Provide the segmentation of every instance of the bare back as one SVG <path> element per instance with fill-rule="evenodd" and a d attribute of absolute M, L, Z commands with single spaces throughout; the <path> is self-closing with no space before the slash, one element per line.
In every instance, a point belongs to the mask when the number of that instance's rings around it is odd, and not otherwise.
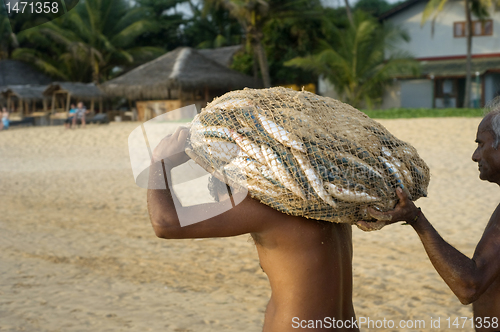
<path fill-rule="evenodd" d="M 492 328 L 488 328 L 480 325 L 484 325 L 485 319 L 490 321 L 495 317 L 498 324 L 500 323 L 500 268 L 499 258 L 497 254 L 500 250 L 500 204 L 492 215 L 486 227 L 482 237 L 475 251 L 473 259 L 480 264 L 482 260 L 486 260 L 482 257 L 487 255 L 489 261 L 488 265 L 492 267 L 491 272 L 485 275 L 491 275 L 491 282 L 483 293 L 479 296 L 477 300 L 473 302 L 473 311 L 476 322 L 476 331 L 489 331 L 498 330 L 498 325 L 496 329 Z"/>
<path fill-rule="evenodd" d="M 267 308 L 264 331 L 295 331 L 301 322 L 305 327 L 305 321 L 318 320 L 324 321 L 315 325 L 316 330 L 321 330 L 321 325 L 326 330 L 331 319 L 347 321 L 352 321 L 355 317 L 352 301 L 352 231 L 350 225 L 325 222 L 285 215 L 286 214 L 269 212 L 269 228 L 265 231 L 258 234 L 252 234 L 256 242 L 261 265 L 268 276 L 272 290 L 272 294 Z M 359 329 L 355 328 L 343 330 L 357 331 Z"/>

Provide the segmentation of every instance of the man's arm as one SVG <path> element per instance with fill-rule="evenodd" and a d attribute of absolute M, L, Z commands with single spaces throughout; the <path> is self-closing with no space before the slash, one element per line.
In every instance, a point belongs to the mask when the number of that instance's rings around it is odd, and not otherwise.
<path fill-rule="evenodd" d="M 388 213 L 383 213 L 370 209 L 370 214 L 379 219 L 381 218 L 389 219 L 388 223 L 399 221 L 408 221 L 419 236 L 429 258 L 438 273 L 458 298 L 462 304 L 469 304 L 478 299 L 498 276 L 500 271 L 500 227 L 498 208 L 492 216 L 471 260 L 444 240 L 430 223 L 401 190 L 396 190 L 400 201 L 394 210 Z"/>
<path fill-rule="evenodd" d="M 174 193 L 170 191 L 167 184 L 166 189 L 156 190 L 148 189 L 147 194 L 148 209 L 153 228 L 157 236 L 163 238 L 192 238 L 225 237 L 263 231 L 265 224 L 274 217 L 273 213 L 279 212 L 259 203 L 248 196 L 237 205 L 222 213 L 202 221 L 181 228 L 177 212 L 187 219 L 192 216 L 197 218 L 204 215 L 210 216 L 221 210 L 221 204 L 232 204 L 228 201 L 219 203 L 203 204 L 183 208 Z M 184 143 L 189 131 L 181 128 L 172 135 L 162 140 L 153 153 L 153 160 L 163 160 L 167 162 L 153 162 L 150 169 L 150 187 L 159 187 L 154 185 L 154 181 L 163 181 L 170 184 L 170 169 L 185 162 L 190 158 L 184 152 Z"/>

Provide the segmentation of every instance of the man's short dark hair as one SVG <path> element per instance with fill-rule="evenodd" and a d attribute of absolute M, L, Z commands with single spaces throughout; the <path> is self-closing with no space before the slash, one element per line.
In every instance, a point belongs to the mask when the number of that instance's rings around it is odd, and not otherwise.
<path fill-rule="evenodd" d="M 223 182 L 219 180 L 219 179 L 212 175 L 209 179 L 208 184 L 208 188 L 212 197 L 213 197 L 215 201 L 219 202 L 219 195 L 229 194 L 230 197 L 231 195 L 231 191 L 229 187 Z"/>

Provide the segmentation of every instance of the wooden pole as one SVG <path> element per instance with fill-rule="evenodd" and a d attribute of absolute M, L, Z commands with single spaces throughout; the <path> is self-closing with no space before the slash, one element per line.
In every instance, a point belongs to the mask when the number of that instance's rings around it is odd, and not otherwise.
<path fill-rule="evenodd" d="M 92 114 L 94 111 L 94 98 L 91 98 L 91 103 L 90 110 Z"/>
<path fill-rule="evenodd" d="M 103 105 L 103 101 L 102 97 L 100 98 L 99 99 L 99 111 L 100 113 L 104 113 Z"/>
<path fill-rule="evenodd" d="M 47 100 L 45 97 L 42 102 L 43 102 L 43 111 L 46 112 L 47 112 L 48 107 L 47 106 Z"/>
<path fill-rule="evenodd" d="M 12 103 L 11 98 L 11 94 L 9 93 L 7 100 L 7 109 L 10 111 L 14 111 L 12 110 L 11 109 L 11 101 Z"/>
<path fill-rule="evenodd" d="M 51 109 L 51 113 L 54 113 L 55 109 L 55 105 L 56 101 L 55 93 L 53 93 L 52 96 L 52 100 L 51 104 L 52 102 Z"/>
<path fill-rule="evenodd" d="M 23 111 L 24 111 L 23 107 L 24 107 L 23 103 L 24 103 L 22 98 L 19 99 L 20 112 L 20 116 L 22 119 L 23 115 Z"/>
<path fill-rule="evenodd" d="M 71 93 L 69 91 L 67 94 L 66 105 L 65 110 L 66 108 L 66 112 L 69 112 L 70 102 L 71 97 Z"/>

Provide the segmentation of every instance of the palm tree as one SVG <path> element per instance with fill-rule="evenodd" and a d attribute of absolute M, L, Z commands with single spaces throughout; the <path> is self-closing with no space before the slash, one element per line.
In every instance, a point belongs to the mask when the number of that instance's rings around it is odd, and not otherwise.
<path fill-rule="evenodd" d="M 3 6 L 0 5 L 0 59 L 7 58 L 11 58 L 12 53 L 15 48 L 19 46 L 16 35 L 11 28 L 11 24 L 9 16 L 3 12 Z"/>
<path fill-rule="evenodd" d="M 473 29 L 472 31 L 471 16 L 472 14 L 481 19 L 483 19 L 489 16 L 489 12 L 488 12 L 492 5 L 492 0 L 465 0 L 466 34 L 466 80 L 464 102 L 464 107 L 470 107 L 471 81 L 472 46 Z M 435 19 L 445 6 L 449 0 L 430 0 L 425 8 L 422 16 L 421 25 L 423 26 L 432 14 L 433 15 L 432 22 L 432 31 L 433 31 Z"/>
<path fill-rule="evenodd" d="M 76 81 L 92 81 L 97 83 L 110 78 L 117 67 L 131 65 L 135 62 L 139 62 L 145 58 L 152 58 L 162 53 L 162 49 L 151 47 L 134 47 L 135 40 L 141 35 L 156 28 L 153 23 L 145 19 L 143 10 L 139 8 L 131 8 L 126 0 L 85 0 L 77 5 L 74 9 L 64 16 L 46 24 L 21 32 L 18 36 L 27 42 L 32 43 L 36 47 L 19 49 L 13 54 L 16 58 L 31 62 L 50 74 Z"/>
<path fill-rule="evenodd" d="M 233 17 L 237 19 L 242 27 L 245 31 L 248 40 L 251 44 L 256 57 L 258 60 L 263 80 L 264 87 L 270 87 L 271 85 L 267 59 L 262 42 L 263 34 L 262 29 L 269 14 L 269 2 L 265 0 L 209 0 L 206 2 L 218 5 L 220 5 L 227 9 Z"/>
<path fill-rule="evenodd" d="M 186 25 L 183 31 L 186 37 L 188 43 L 198 48 L 214 48 L 242 44 L 243 34 L 242 28 L 237 20 L 223 7 L 215 3 L 211 2 L 198 3 L 194 1 L 189 2 L 193 16 Z"/>
<path fill-rule="evenodd" d="M 284 64 L 297 67 L 312 71 L 319 75 L 323 75 L 333 84 L 338 95 L 348 103 L 356 107 L 364 105 L 371 107 L 375 102 L 379 101 L 384 87 L 390 83 L 393 75 L 398 74 L 402 75 L 418 73 L 418 63 L 407 55 L 397 50 L 396 46 L 399 41 L 408 41 L 408 35 L 390 26 L 383 26 L 372 17 L 362 12 L 358 11 L 353 14 L 353 24 L 342 30 L 334 28 L 333 33 L 333 42 L 329 44 L 324 41 L 321 51 L 315 55 L 290 60 Z M 388 59 L 384 59 L 384 50 L 391 50 L 391 55 Z"/>
<path fill-rule="evenodd" d="M 264 87 L 271 87 L 268 62 L 263 43 L 264 36 L 263 31 L 264 26 L 272 19 L 290 17 L 297 17 L 317 14 L 316 10 L 310 11 L 310 5 L 311 1 L 303 0 L 286 1 L 284 0 L 206 0 L 207 3 L 222 6 L 227 9 L 234 18 L 236 18 L 244 30 L 246 35 L 247 42 L 249 42 L 254 53 L 255 57 L 258 61 Z"/>

